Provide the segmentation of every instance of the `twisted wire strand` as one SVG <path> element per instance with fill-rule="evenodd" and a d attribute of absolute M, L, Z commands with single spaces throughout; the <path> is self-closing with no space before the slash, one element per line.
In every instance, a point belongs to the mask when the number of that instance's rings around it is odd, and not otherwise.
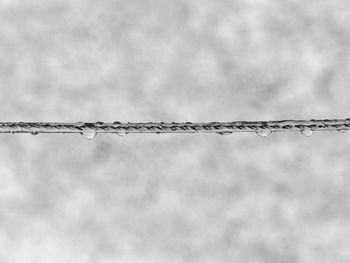
<path fill-rule="evenodd" d="M 86 132 L 103 133 L 123 133 L 125 134 L 132 133 L 209 133 L 228 134 L 236 132 L 276 132 L 299 131 L 303 131 L 307 130 L 312 131 L 345 131 L 350 129 L 350 118 L 348 119 L 335 119 L 313 120 L 290 120 L 268 121 L 244 121 L 222 122 L 158 122 L 134 122 L 122 123 L 117 121 L 112 123 L 97 122 L 91 123 L 84 122 L 70 123 L 48 122 L 0 122 L 0 133 L 29 133 L 33 134 L 46 133 L 82 133 Z"/>

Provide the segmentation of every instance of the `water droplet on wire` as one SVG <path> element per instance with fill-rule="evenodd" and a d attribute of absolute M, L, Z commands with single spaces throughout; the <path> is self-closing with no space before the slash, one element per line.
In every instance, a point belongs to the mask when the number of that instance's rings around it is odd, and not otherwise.
<path fill-rule="evenodd" d="M 127 132 L 125 131 L 118 131 L 117 134 L 118 136 L 123 137 L 127 135 Z"/>
<path fill-rule="evenodd" d="M 308 137 L 312 136 L 314 132 L 312 129 L 308 128 L 305 129 L 301 131 L 303 135 L 307 136 Z"/>
<path fill-rule="evenodd" d="M 31 131 L 31 135 L 38 135 L 40 133 L 36 131 L 33 131 L 32 133 Z"/>
<path fill-rule="evenodd" d="M 84 131 L 81 133 L 82 137 L 83 137 L 88 140 L 90 140 L 94 139 L 97 135 L 98 134 L 94 131 Z"/>
<path fill-rule="evenodd" d="M 271 131 L 269 130 L 260 130 L 256 132 L 256 134 L 262 137 L 266 137 L 270 135 L 271 133 Z"/>

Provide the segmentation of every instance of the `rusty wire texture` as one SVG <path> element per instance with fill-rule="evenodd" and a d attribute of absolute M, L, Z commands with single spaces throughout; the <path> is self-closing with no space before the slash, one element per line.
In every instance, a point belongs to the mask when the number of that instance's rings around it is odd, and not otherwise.
<path fill-rule="evenodd" d="M 125 123 L 119 122 L 108 123 L 100 122 L 79 122 L 75 123 L 45 122 L 0 122 L 0 133 L 29 133 L 33 134 L 46 133 L 78 133 L 82 134 L 86 132 L 92 132 L 96 134 L 101 133 L 114 133 L 118 134 L 139 133 L 154 133 L 158 134 L 165 133 L 207 133 L 230 134 L 236 132 L 244 132 L 267 133 L 277 132 L 298 131 L 304 132 L 307 131 L 311 132 L 316 131 L 345 131 L 350 129 L 350 118 L 348 119 L 335 119 L 313 120 L 291 120 L 269 121 L 244 121 L 222 122 L 132 122 Z"/>

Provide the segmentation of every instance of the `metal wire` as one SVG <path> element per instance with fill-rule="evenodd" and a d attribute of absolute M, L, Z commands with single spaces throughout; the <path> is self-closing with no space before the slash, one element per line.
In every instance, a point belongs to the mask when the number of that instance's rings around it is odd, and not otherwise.
<path fill-rule="evenodd" d="M 90 123 L 81 122 L 73 123 L 45 122 L 0 122 L 0 133 L 29 133 L 33 134 L 46 133 L 84 133 L 88 132 L 95 133 L 116 133 L 121 135 L 131 133 L 209 133 L 228 134 L 236 132 L 252 132 L 264 134 L 274 132 L 300 131 L 304 132 L 323 131 L 345 131 L 350 129 L 350 119 L 326 119 L 322 120 L 291 120 L 269 121 L 244 121 L 222 122 L 202 122 L 198 123 L 186 122 L 157 122 L 123 123 L 119 122 L 107 123 L 100 122 Z"/>

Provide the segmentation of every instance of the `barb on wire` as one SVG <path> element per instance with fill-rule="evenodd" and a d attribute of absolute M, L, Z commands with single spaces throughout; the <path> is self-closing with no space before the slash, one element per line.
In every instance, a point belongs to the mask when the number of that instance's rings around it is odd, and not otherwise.
<path fill-rule="evenodd" d="M 48 122 L 0 122 L 0 133 L 30 133 L 34 135 L 41 133 L 79 133 L 90 140 L 99 133 L 115 133 L 122 136 L 131 133 L 155 133 L 159 134 L 164 133 L 216 133 L 224 135 L 236 132 L 254 132 L 262 136 L 266 136 L 274 132 L 300 131 L 309 136 L 315 131 L 338 131 L 343 132 L 350 129 L 350 119 L 325 119 L 323 120 L 291 120 L 269 121 L 244 121 L 222 122 L 132 122 L 124 123 L 118 122 L 108 123 L 100 122 L 88 123 L 84 122 L 70 123 Z"/>

